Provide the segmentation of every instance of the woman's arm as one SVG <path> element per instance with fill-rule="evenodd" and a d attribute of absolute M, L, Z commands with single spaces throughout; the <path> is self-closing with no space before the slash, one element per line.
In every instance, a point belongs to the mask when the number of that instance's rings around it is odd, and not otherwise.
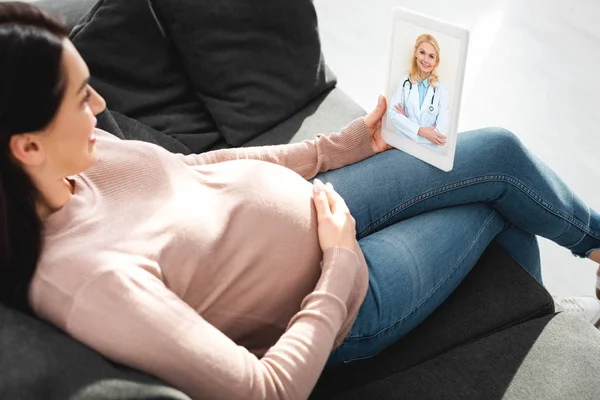
<path fill-rule="evenodd" d="M 379 113 L 375 111 L 363 118 L 358 118 L 345 127 L 338 133 L 332 133 L 327 136 L 318 133 L 315 139 L 292 144 L 226 149 L 191 155 L 175 154 L 175 156 L 190 166 L 209 164 L 238 159 L 255 159 L 275 163 L 290 168 L 298 173 L 306 179 L 310 179 L 319 173 L 338 168 L 361 161 L 375 154 L 373 147 L 373 132 L 369 131 L 365 118 L 377 116 L 381 120 L 383 112 Z M 96 129 L 97 135 L 107 140 L 122 140 L 107 132 Z"/>
<path fill-rule="evenodd" d="M 190 166 L 209 164 L 238 159 L 255 159 L 275 163 L 294 170 L 306 179 L 310 179 L 319 173 L 338 168 L 361 161 L 375 154 L 371 144 L 371 135 L 368 130 L 364 118 L 357 118 L 338 133 L 333 133 L 327 136 L 318 134 L 315 139 L 292 144 L 228 149 L 184 156 L 180 154 L 176 155 L 183 161 Z"/>
<path fill-rule="evenodd" d="M 335 246 L 324 253 L 322 275 L 313 292 L 306 296 L 299 311 L 291 320 L 286 331 L 261 359 L 235 343 L 206 321 L 166 287 L 162 281 L 141 268 L 132 267 L 106 271 L 76 293 L 67 321 L 66 328 L 68 333 L 114 361 L 152 374 L 190 395 L 194 399 L 306 399 L 312 390 L 331 352 L 335 338 L 346 315 L 346 303 L 360 264 L 355 252 Z"/>
<path fill-rule="evenodd" d="M 403 94 L 403 85 L 400 85 L 393 97 L 388 107 L 388 113 L 393 124 L 397 129 L 399 131 L 413 140 L 418 142 L 424 138 L 418 137 L 418 133 L 420 126 L 419 124 L 409 119 L 404 113 L 399 112 L 396 108 L 397 105 L 401 105 L 404 110 L 406 110 L 406 104 L 402 102 Z M 404 82 L 405 78 L 401 81 Z"/>

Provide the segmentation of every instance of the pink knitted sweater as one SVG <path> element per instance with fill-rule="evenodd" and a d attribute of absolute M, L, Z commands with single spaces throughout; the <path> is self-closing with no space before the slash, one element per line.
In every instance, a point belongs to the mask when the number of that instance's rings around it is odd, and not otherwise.
<path fill-rule="evenodd" d="M 97 160 L 91 168 L 73 177 L 75 184 L 73 197 L 59 210 L 46 219 L 42 256 L 30 287 L 29 298 L 36 313 L 110 359 L 153 374 L 197 399 L 304 399 L 310 394 L 332 349 L 346 337 L 366 293 L 369 273 L 358 244 L 354 251 L 334 247 L 323 254 L 319 246 L 311 183 L 305 181 L 321 172 L 360 161 L 374 154 L 364 120 L 358 119 L 339 132 L 297 144 L 223 150 L 183 157 L 146 142 L 121 140 L 105 132 L 97 131 Z"/>

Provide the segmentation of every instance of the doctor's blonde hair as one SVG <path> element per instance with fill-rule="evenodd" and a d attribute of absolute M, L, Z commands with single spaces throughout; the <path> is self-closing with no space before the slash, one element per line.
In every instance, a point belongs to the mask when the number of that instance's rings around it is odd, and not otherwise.
<path fill-rule="evenodd" d="M 432 35 L 426 34 L 421 34 L 416 40 L 413 51 L 412 55 L 412 59 L 411 68 L 408 77 L 409 81 L 413 84 L 416 84 L 420 79 L 420 70 L 417 64 L 417 60 L 415 54 L 422 43 L 426 42 L 432 45 L 436 52 L 436 64 L 432 70 L 430 74 L 429 81 L 430 85 L 435 88 L 439 80 L 439 77 L 437 73 L 437 69 L 440 63 L 440 47 L 436 39 Z"/>

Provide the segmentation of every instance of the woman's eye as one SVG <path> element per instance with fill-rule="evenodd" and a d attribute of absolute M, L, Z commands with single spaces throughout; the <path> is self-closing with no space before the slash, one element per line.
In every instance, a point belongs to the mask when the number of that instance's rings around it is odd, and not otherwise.
<path fill-rule="evenodd" d="M 91 96 L 91 91 L 88 89 L 87 89 L 84 96 L 83 103 L 87 103 L 90 100 Z"/>

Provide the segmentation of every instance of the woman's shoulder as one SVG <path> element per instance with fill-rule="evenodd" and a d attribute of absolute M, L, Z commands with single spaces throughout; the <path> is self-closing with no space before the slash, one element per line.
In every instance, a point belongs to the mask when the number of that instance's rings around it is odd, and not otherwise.
<path fill-rule="evenodd" d="M 109 166 L 113 167 L 117 164 L 126 164 L 127 168 L 138 166 L 141 168 L 148 168 L 146 162 L 151 161 L 155 162 L 161 159 L 171 157 L 172 153 L 160 146 L 153 143 L 141 140 L 126 139 L 122 139 L 106 131 L 96 128 L 95 133 L 97 139 L 96 146 L 98 159 L 94 166 L 97 167 L 103 166 L 104 167 Z"/>
<path fill-rule="evenodd" d="M 98 139 L 99 138 L 106 140 L 121 141 L 122 139 L 104 130 L 97 128 L 94 129 L 94 133 Z"/>

